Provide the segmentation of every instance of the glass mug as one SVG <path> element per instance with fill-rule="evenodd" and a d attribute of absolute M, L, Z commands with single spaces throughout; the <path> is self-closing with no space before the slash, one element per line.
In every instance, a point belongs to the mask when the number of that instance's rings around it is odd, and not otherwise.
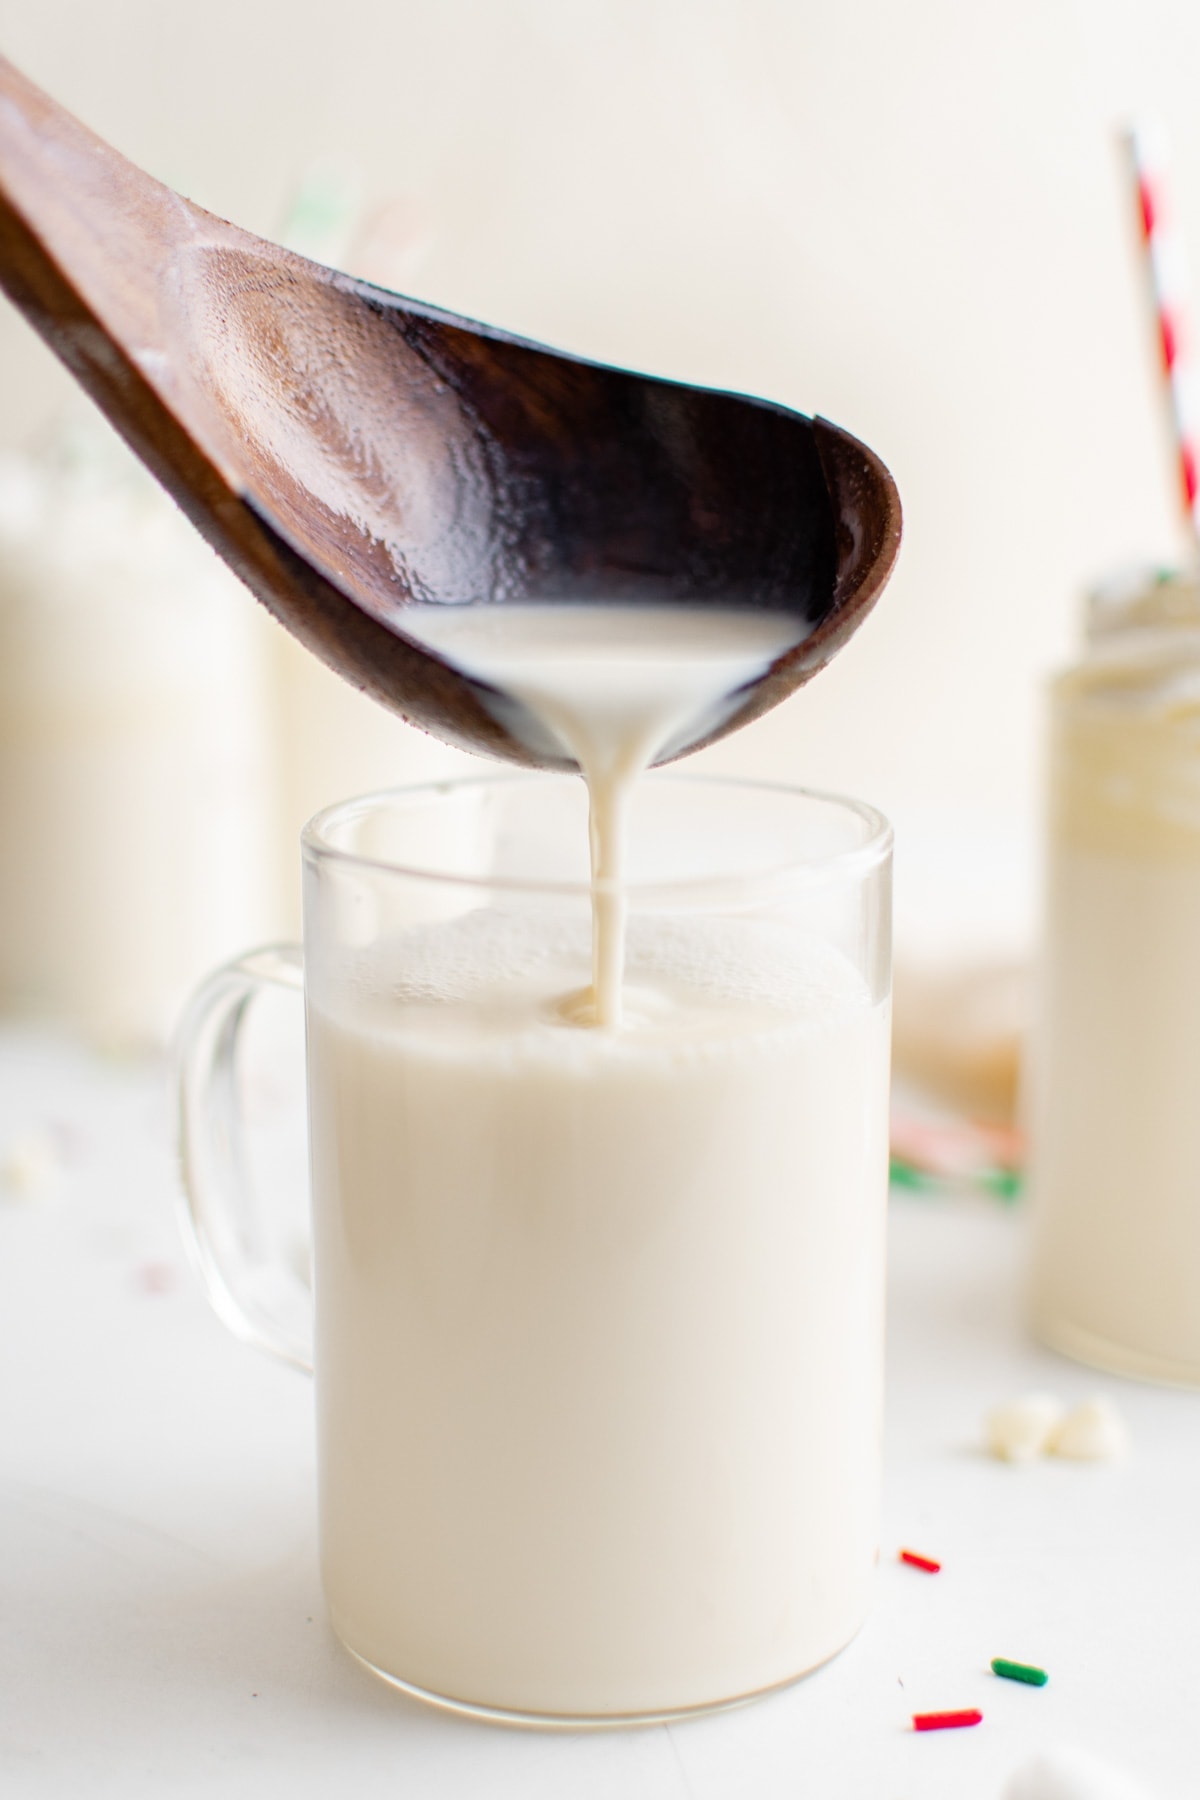
<path fill-rule="evenodd" d="M 641 784 L 630 826 L 624 1027 L 615 1033 L 572 1023 L 572 999 L 589 986 L 591 961 L 586 795 L 578 777 L 524 774 L 427 786 L 346 802 L 321 813 L 303 833 L 305 954 L 262 951 L 216 974 L 194 999 L 179 1039 L 183 1160 L 193 1243 L 214 1304 L 233 1328 L 316 1373 L 321 1574 L 334 1629 L 356 1656 L 397 1687 L 463 1711 L 531 1723 L 578 1724 L 662 1719 L 747 1698 L 803 1675 L 844 1646 L 865 1617 L 878 1549 L 890 984 L 890 827 L 869 806 L 784 787 L 657 774 Z M 250 1000 L 265 982 L 302 983 L 305 994 L 315 1317 L 311 1346 L 307 1296 L 261 1230 L 261 1202 L 246 1184 L 237 1102 L 237 1042 Z"/>
<path fill-rule="evenodd" d="M 1044 910 L 1039 987 L 1029 1085 L 1032 1323 L 1045 1343 L 1088 1364 L 1145 1379 L 1200 1387 L 1200 1112 L 1195 1097 L 1200 1055 L 1200 648 L 1196 589 L 1178 579 L 1131 593 L 1134 622 L 1099 639 L 1088 659 L 1057 677 L 1051 688 Z"/>

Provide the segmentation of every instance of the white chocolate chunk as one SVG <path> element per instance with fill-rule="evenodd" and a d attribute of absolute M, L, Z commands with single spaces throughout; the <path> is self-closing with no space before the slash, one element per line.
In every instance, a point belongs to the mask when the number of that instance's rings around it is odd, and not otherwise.
<path fill-rule="evenodd" d="M 1054 1455 L 1075 1460 L 1106 1461 L 1121 1458 L 1129 1449 L 1129 1434 L 1123 1419 L 1109 1400 L 1101 1396 L 1092 1399 L 1075 1408 L 1063 1419 L 1054 1432 L 1049 1447 Z"/>
<path fill-rule="evenodd" d="M 7 1145 L 0 1159 L 0 1184 L 11 1195 L 31 1199 L 50 1185 L 58 1173 L 59 1159 L 55 1144 L 45 1132 L 31 1130 L 14 1137 Z"/>
<path fill-rule="evenodd" d="M 989 1452 L 999 1459 L 1015 1462 L 1027 1462 L 1047 1452 L 1063 1422 L 1064 1408 L 1056 1397 L 1043 1393 L 1034 1393 L 1013 1400 L 989 1411 L 984 1420 L 985 1441 Z"/>
<path fill-rule="evenodd" d="M 1056 1748 L 1038 1754 L 1015 1771 L 1002 1790 L 1001 1800 L 1151 1800 L 1148 1790 L 1139 1782 L 1089 1754 L 1066 1748 Z"/>

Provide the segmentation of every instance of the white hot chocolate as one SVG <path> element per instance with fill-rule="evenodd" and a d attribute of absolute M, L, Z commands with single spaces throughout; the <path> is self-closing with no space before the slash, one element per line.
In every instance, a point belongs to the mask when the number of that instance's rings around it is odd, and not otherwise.
<path fill-rule="evenodd" d="M 628 938 L 629 1019 L 620 1032 L 569 1024 L 559 1004 L 588 968 L 588 926 L 485 907 L 361 954 L 354 980 L 327 984 L 312 970 L 309 1017 L 323 1580 L 336 1630 L 376 1668 L 429 1691 L 490 1708 L 571 1716 L 651 1713 L 760 1691 L 814 1667 L 850 1639 L 866 1612 L 878 1542 L 888 1011 L 840 952 L 757 919 L 631 919 Z"/>
<path fill-rule="evenodd" d="M 424 1691 L 478 1707 L 564 1718 L 646 1716 L 750 1694 L 798 1676 L 840 1649 L 864 1618 L 877 1550 L 889 1007 L 846 953 L 797 925 L 787 903 L 619 908 L 624 806 L 636 775 L 710 717 L 800 634 L 771 615 L 528 608 L 426 619 L 424 640 L 525 708 L 581 766 L 590 785 L 594 924 L 578 904 L 482 885 L 476 894 L 452 888 L 422 922 L 389 926 L 383 876 L 357 906 L 354 869 L 310 870 L 306 946 L 323 1582 L 338 1633 L 377 1670 Z M 339 941 L 326 906 L 376 923 Z"/>
<path fill-rule="evenodd" d="M 1200 1114 L 1195 1095 L 1200 1046 L 1200 641 L 1194 629 L 1178 638 L 1115 639 L 1111 656 L 1063 674 L 1053 688 L 1050 803 L 1041 995 L 1031 1088 L 1032 1307 L 1035 1326 L 1048 1343 L 1091 1363 L 1140 1376 L 1200 1385 Z"/>

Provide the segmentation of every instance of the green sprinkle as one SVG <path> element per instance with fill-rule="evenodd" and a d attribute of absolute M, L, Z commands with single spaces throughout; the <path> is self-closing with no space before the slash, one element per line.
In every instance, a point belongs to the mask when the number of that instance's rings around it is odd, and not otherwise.
<path fill-rule="evenodd" d="M 987 1171 L 981 1179 L 983 1185 L 1004 1202 L 1014 1202 L 1020 1199 L 1022 1190 L 1022 1176 L 1020 1171 L 1009 1169 L 995 1169 Z"/>
<path fill-rule="evenodd" d="M 890 1158 L 889 1177 L 891 1187 L 917 1193 L 935 1195 L 949 1193 L 965 1188 L 976 1188 L 994 1196 L 1007 1205 L 1021 1199 L 1022 1177 L 1020 1171 L 995 1167 L 964 1171 L 958 1174 L 942 1173 L 926 1169 L 894 1153 Z"/>
<path fill-rule="evenodd" d="M 919 1169 L 912 1164 L 893 1155 L 890 1162 L 889 1178 L 892 1186 L 918 1191 L 926 1191 L 935 1185 L 933 1179 L 924 1171 Z"/>
<path fill-rule="evenodd" d="M 994 1674 L 1000 1677 L 1039 1687 L 1046 1685 L 1048 1678 L 1047 1673 L 1038 1667 L 995 1657 L 990 1664 Z"/>

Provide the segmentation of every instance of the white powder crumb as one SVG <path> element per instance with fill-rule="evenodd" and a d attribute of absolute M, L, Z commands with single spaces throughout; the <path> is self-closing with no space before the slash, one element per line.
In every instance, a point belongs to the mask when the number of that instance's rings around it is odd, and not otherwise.
<path fill-rule="evenodd" d="M 1100 1395 L 1075 1408 L 1063 1419 L 1054 1432 L 1049 1447 L 1054 1455 L 1079 1461 L 1108 1461 L 1120 1459 L 1129 1449 L 1129 1434 L 1124 1421 L 1111 1402 Z"/>
<path fill-rule="evenodd" d="M 1015 1771 L 1003 1788 L 1000 1800 L 1151 1800 L 1150 1791 L 1121 1771 L 1087 1753 L 1067 1748 L 1056 1748 L 1038 1754 Z"/>
<path fill-rule="evenodd" d="M 30 1130 L 11 1139 L 0 1156 L 0 1186 L 12 1197 L 31 1199 L 44 1192 L 54 1181 L 58 1173 L 60 1160 L 53 1140 L 45 1132 Z"/>
<path fill-rule="evenodd" d="M 1064 1407 L 1056 1397 L 1043 1393 L 1034 1393 L 1013 1400 L 989 1411 L 984 1420 L 985 1442 L 990 1453 L 999 1459 L 1014 1462 L 1027 1462 L 1047 1453 L 1063 1423 Z"/>

